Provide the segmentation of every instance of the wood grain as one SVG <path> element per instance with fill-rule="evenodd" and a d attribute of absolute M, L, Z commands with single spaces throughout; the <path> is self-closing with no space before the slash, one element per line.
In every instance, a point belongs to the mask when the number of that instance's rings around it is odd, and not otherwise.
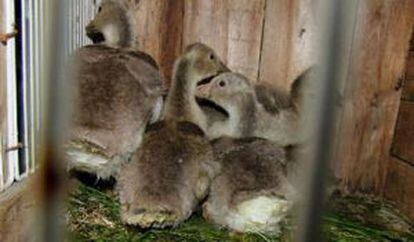
<path fill-rule="evenodd" d="M 242 73 L 254 82 L 258 79 L 261 44 L 261 40 L 263 28 L 265 1 L 263 0 L 230 0 L 229 5 L 228 39 L 227 42 L 228 46 L 227 63 L 233 71 Z"/>
<path fill-rule="evenodd" d="M 202 0 L 187 0 L 185 4 L 183 42 L 185 46 L 195 42 L 201 42 L 211 46 L 233 71 L 239 72 L 245 75 L 253 81 L 257 81 L 258 75 L 263 21 L 264 17 L 264 12 L 265 0 L 212 0 L 208 1 Z"/>
<path fill-rule="evenodd" d="M 406 68 L 406 79 L 409 80 L 414 80 L 414 51 L 410 51 L 408 56 Z M 414 48 L 413 46 L 412 48 Z"/>
<path fill-rule="evenodd" d="M 297 7 L 297 0 L 283 0 L 279 1 L 275 0 L 268 0 L 266 5 L 265 22 L 264 27 L 263 44 L 261 54 L 261 60 L 259 80 L 262 82 L 267 82 L 272 84 L 276 84 L 287 89 L 288 85 L 288 74 L 291 69 L 291 63 L 293 48 L 293 44 L 294 28 L 296 20 Z"/>
<path fill-rule="evenodd" d="M 340 165 L 339 176 L 342 180 L 342 189 L 346 191 L 359 191 L 367 193 L 380 194 L 384 186 L 387 171 L 394 126 L 396 121 L 401 93 L 394 88 L 396 86 L 405 66 L 405 57 L 408 50 L 414 10 L 414 2 L 409 0 L 388 1 L 374 0 L 360 1 L 354 44 L 352 48 L 347 83 L 345 89 L 344 109 L 339 132 L 343 144 L 338 147 L 337 155 Z"/>
<path fill-rule="evenodd" d="M 213 48 L 223 61 L 227 62 L 227 57 L 228 49 L 227 40 L 228 36 L 229 2 L 228 0 L 211 0 L 207 1 L 203 0 L 187 0 L 185 3 L 184 19 L 183 42 L 183 47 L 184 47 L 195 42 L 201 42 L 208 45 Z"/>
<path fill-rule="evenodd" d="M 395 131 L 394 142 L 392 152 L 393 155 L 404 160 L 414 166 L 414 102 L 402 101 L 400 107 L 398 118 L 398 120 Z M 414 169 L 414 167 L 410 169 Z"/>
<path fill-rule="evenodd" d="M 136 28 L 137 34 L 138 32 L 137 41 L 138 49 L 149 53 L 157 62 L 160 66 L 160 68 L 166 79 L 168 85 L 170 81 L 173 63 L 177 56 L 181 53 L 182 43 L 182 34 L 183 18 L 184 0 L 177 0 L 173 1 L 165 0 L 141 0 L 134 15 L 137 24 Z"/>
<path fill-rule="evenodd" d="M 162 36 L 161 31 L 164 18 L 163 17 L 164 9 L 166 4 L 166 0 L 141 0 L 135 13 L 135 17 L 136 25 L 138 48 L 148 53 L 156 59 L 157 63 L 159 63 L 159 58 L 161 55 L 161 38 Z"/>
<path fill-rule="evenodd" d="M 184 6 L 185 0 L 175 0 L 173 1 L 167 0 L 164 10 L 164 19 L 163 23 L 162 28 L 161 54 L 159 62 L 164 75 L 166 79 L 168 86 L 171 81 L 172 74 L 174 62 L 179 55 L 181 54 L 182 50 L 183 29 L 184 13 Z"/>
<path fill-rule="evenodd" d="M 266 3 L 265 19 L 261 53 L 260 71 L 259 78 L 260 81 L 267 82 L 288 89 L 295 78 L 302 72 L 314 63 L 313 56 L 314 45 L 313 41 L 315 29 L 314 1 L 310 0 L 268 0 Z"/>
<path fill-rule="evenodd" d="M 410 53 L 408 56 L 406 68 L 405 83 L 404 82 L 403 92 L 402 96 L 403 100 L 409 101 L 413 101 L 414 103 L 414 51 L 410 51 Z M 414 45 L 412 44 L 411 48 L 414 48 Z"/>
<path fill-rule="evenodd" d="M 414 182 L 414 167 L 396 158 L 391 158 L 384 191 L 384 197 L 389 200 L 395 203 L 397 208 L 406 216 L 412 220 L 410 221 L 414 221 Z"/>
<path fill-rule="evenodd" d="M 404 85 L 402 97 L 403 100 L 408 101 L 414 102 L 414 79 L 412 80 L 406 80 Z"/>

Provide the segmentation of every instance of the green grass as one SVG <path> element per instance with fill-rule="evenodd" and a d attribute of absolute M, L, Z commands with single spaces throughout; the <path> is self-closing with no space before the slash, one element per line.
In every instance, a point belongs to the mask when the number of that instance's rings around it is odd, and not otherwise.
<path fill-rule="evenodd" d="M 248 242 L 253 241 L 290 241 L 293 233 L 293 227 L 289 222 L 284 226 L 283 233 L 279 238 L 263 234 L 251 233 L 242 234 L 232 232 L 209 223 L 202 219 L 199 210 L 187 221 L 177 228 L 165 229 L 155 229 L 143 231 L 122 224 L 119 217 L 119 204 L 114 193 L 110 191 L 104 192 L 84 185 L 80 185 L 69 197 L 67 217 L 68 221 L 68 231 L 71 241 L 169 241 L 239 241 Z M 346 197 L 337 197 L 331 201 L 332 209 L 325 218 L 323 227 L 324 235 L 329 241 L 349 242 L 360 241 L 414 241 L 414 236 L 412 232 L 412 226 L 402 218 L 388 205 L 378 201 L 365 199 Z M 376 223 L 366 224 L 371 221 Z"/>

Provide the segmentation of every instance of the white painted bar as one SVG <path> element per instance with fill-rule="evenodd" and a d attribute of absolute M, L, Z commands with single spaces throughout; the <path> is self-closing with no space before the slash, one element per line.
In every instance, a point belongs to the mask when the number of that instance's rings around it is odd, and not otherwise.
<path fill-rule="evenodd" d="M 15 55 L 15 39 L 10 39 L 6 48 L 7 64 L 6 70 L 7 70 L 7 128 L 7 137 L 6 148 L 11 146 L 17 145 L 18 141 L 17 136 L 17 117 L 16 82 L 16 77 L 15 72 L 16 68 Z M 6 152 L 7 171 L 2 180 L 3 182 L 2 187 L 0 187 L 0 190 L 3 190 L 12 184 L 14 180 L 14 166 L 17 162 L 18 158 L 18 150 Z M 13 31 L 13 25 L 15 21 L 14 10 L 14 1 L 4 1 L 6 12 L 6 31 L 9 32 Z"/>
<path fill-rule="evenodd" d="M 47 0 L 20 0 L 22 9 L 22 27 L 21 31 L 22 37 L 22 86 L 23 90 L 24 130 L 25 130 L 23 139 L 25 155 L 24 163 L 26 167 L 26 171 L 22 175 L 19 166 L 19 159 L 24 158 L 19 156 L 18 149 L 7 152 L 4 161 L 0 156 L 0 191 L 4 190 L 14 182 L 23 179 L 35 171 L 38 166 L 36 160 L 40 134 L 40 130 L 42 119 L 43 90 L 41 88 L 43 80 L 46 76 L 42 72 L 44 60 L 43 51 L 46 35 L 45 25 L 49 18 L 45 14 Z M 70 0 L 67 11 L 69 22 L 67 38 L 65 45 L 65 52 L 68 56 L 75 50 L 80 47 L 91 43 L 86 34 L 85 27 L 94 16 L 101 1 L 83 0 Z M 7 64 L 7 136 L 5 144 L 5 148 L 13 147 L 18 145 L 18 111 L 17 88 L 15 40 L 11 39 L 8 43 L 6 52 Z M 13 25 L 15 22 L 14 7 L 15 1 L 3 1 L 4 7 L 6 11 L 6 27 L 7 32 L 13 31 Z"/>

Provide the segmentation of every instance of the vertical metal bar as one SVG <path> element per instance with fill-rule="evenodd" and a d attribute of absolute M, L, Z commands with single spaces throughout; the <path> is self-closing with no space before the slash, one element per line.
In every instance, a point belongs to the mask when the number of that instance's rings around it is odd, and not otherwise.
<path fill-rule="evenodd" d="M 67 52 L 68 51 L 66 54 L 69 55 L 71 48 L 72 44 L 72 40 L 70 34 L 72 27 L 72 3 L 69 3 L 68 6 L 67 14 L 68 24 L 68 34 L 67 32 L 68 40 Z M 72 2 L 71 0 L 70 2 Z"/>
<path fill-rule="evenodd" d="M 83 30 L 84 41 L 84 45 L 87 45 L 89 43 L 88 40 L 87 36 L 86 35 L 85 27 L 87 26 L 90 16 L 90 10 L 91 4 L 90 6 L 90 1 L 86 1 L 85 4 L 86 4 L 85 7 L 85 19 L 83 27 L 82 31 Z"/>
<path fill-rule="evenodd" d="M 44 79 L 44 74 L 41 70 L 44 57 L 41 51 L 39 51 L 39 66 L 38 70 L 40 75 L 38 80 L 35 84 L 35 108 L 34 137 L 35 135 L 34 144 L 34 157 L 33 161 L 31 165 L 31 172 L 35 172 L 38 156 L 40 136 L 40 122 L 41 122 L 40 118 L 42 114 L 41 105 L 41 101 L 40 97 L 41 97 L 40 89 L 41 83 Z M 45 16 L 44 7 L 45 1 L 40 1 L 39 17 L 40 21 L 39 26 L 39 42 L 38 49 L 41 50 L 45 48 L 44 43 L 44 30 Z"/>
<path fill-rule="evenodd" d="M 47 76 L 44 70 L 45 60 L 45 53 L 44 48 L 51 48 L 46 44 L 47 20 L 49 22 L 47 8 L 48 10 L 48 5 L 47 1 L 43 0 L 41 2 L 41 13 L 40 18 L 41 16 L 40 31 L 40 42 L 39 53 L 40 57 L 39 72 L 41 73 L 40 79 L 36 84 L 36 88 L 37 108 L 36 112 L 37 118 L 36 117 L 37 122 L 36 127 L 36 138 L 35 147 L 36 151 L 35 156 L 35 161 L 33 164 L 32 173 L 39 167 L 40 151 L 41 146 L 40 145 L 42 138 L 42 125 L 44 113 L 45 111 L 43 107 L 44 101 L 44 94 L 43 85 Z"/>
<path fill-rule="evenodd" d="M 85 23 L 87 18 L 86 17 L 87 5 L 87 1 L 82 1 L 81 4 L 82 4 L 81 9 L 82 7 L 82 19 L 81 32 L 82 42 L 82 46 L 84 46 L 86 41 L 85 37 L 84 32 Z"/>
<path fill-rule="evenodd" d="M 75 11 L 74 7 L 75 1 L 70 1 L 70 7 L 71 13 L 69 21 L 70 21 L 71 27 L 69 33 L 69 38 L 71 42 L 70 51 L 72 52 L 74 48 L 75 43 L 75 39 L 73 38 L 73 34 L 75 31 L 76 22 L 75 15 Z"/>
<path fill-rule="evenodd" d="M 28 30 L 24 32 L 28 32 L 27 38 L 22 41 L 22 46 L 24 46 L 23 59 L 29 57 L 29 62 L 23 60 L 24 66 L 23 65 L 24 71 L 29 73 L 29 75 L 24 74 L 24 82 L 27 87 L 25 89 L 27 92 L 25 99 L 27 100 L 27 105 L 25 105 L 25 117 L 27 117 L 26 124 L 25 133 L 26 157 L 27 161 L 26 166 L 27 172 L 29 173 L 31 166 L 35 159 L 34 155 L 35 147 L 34 148 L 35 143 L 34 139 L 35 135 L 34 129 L 35 111 L 35 85 L 37 81 L 36 74 L 38 71 L 36 67 L 36 63 L 37 49 L 36 47 L 37 35 L 38 30 L 36 24 L 36 15 L 38 14 L 33 0 L 26 1 L 22 1 L 22 8 L 26 8 L 31 11 L 23 11 L 22 18 L 25 24 Z M 29 25 L 27 27 L 26 24 L 28 21 Z"/>
<path fill-rule="evenodd" d="M 304 208 L 303 214 L 299 217 L 300 229 L 297 237 L 298 241 L 322 241 L 320 226 L 322 219 L 324 209 L 325 191 L 325 179 L 332 156 L 333 141 L 333 137 L 335 125 L 335 95 L 341 71 L 341 42 L 347 37 L 344 33 L 347 15 L 355 16 L 356 7 L 354 1 L 330 0 L 319 0 L 319 14 L 320 34 L 317 49 L 319 57 L 318 64 L 312 79 L 310 88 L 314 88 L 317 94 L 312 97 L 304 97 L 304 107 L 305 113 L 302 121 L 303 135 L 310 137 L 309 148 L 302 154 L 301 163 L 309 165 L 308 169 L 309 173 L 305 180 L 306 189 L 305 193 L 308 200 Z"/>
<path fill-rule="evenodd" d="M 90 44 L 91 43 L 89 39 L 88 37 L 87 39 L 85 28 L 88 24 L 92 18 L 93 14 L 93 4 L 92 0 L 90 0 L 89 2 L 88 0 L 88 5 L 87 10 L 88 8 L 88 14 L 87 21 L 84 28 L 85 33 L 84 33 L 85 35 L 87 44 Z"/>
<path fill-rule="evenodd" d="M 10 146 L 17 145 L 18 141 L 17 130 L 17 101 L 16 76 L 15 43 L 15 39 L 11 39 L 8 43 L 6 52 L 7 60 L 7 93 L 7 140 L 6 145 L 10 147 Z M 6 178 L 3 185 L 6 187 L 10 186 L 14 180 L 14 175 L 15 165 L 18 161 L 18 151 L 17 150 L 13 151 L 6 152 L 7 167 L 6 174 Z M 10 32 L 13 31 L 12 27 L 15 22 L 15 14 L 14 1 L 5 1 L 6 27 L 6 32 Z"/>
<path fill-rule="evenodd" d="M 79 0 L 81 1 L 79 2 L 80 12 L 80 21 L 79 30 L 80 46 L 79 44 L 78 48 L 82 46 L 83 46 L 83 33 L 84 17 L 84 1 Z"/>
<path fill-rule="evenodd" d="M 47 75 L 43 87 L 46 92 L 45 107 L 45 121 L 42 127 L 42 131 L 44 135 L 44 139 L 42 143 L 42 155 L 41 160 L 42 174 L 40 186 L 44 188 L 41 198 L 42 211 L 43 211 L 41 237 L 39 241 L 63 241 L 63 237 L 60 218 L 62 204 L 61 200 L 64 193 L 64 165 L 62 161 L 61 151 L 63 139 L 63 135 L 68 117 L 67 99 L 71 89 L 66 86 L 68 83 L 62 78 L 69 78 L 65 75 L 64 66 L 66 61 L 65 48 L 65 41 L 67 41 L 67 30 L 68 24 L 66 11 L 69 1 L 48 1 L 48 11 L 44 14 L 49 15 L 47 22 L 46 43 L 49 47 L 42 50 L 44 57 L 43 70 Z"/>
<path fill-rule="evenodd" d="M 35 0 L 27 0 L 26 3 L 27 6 L 30 10 L 29 14 L 27 17 L 29 20 L 29 26 L 27 26 L 30 34 L 28 39 L 29 47 L 27 54 L 28 55 L 30 59 L 30 63 L 28 67 L 27 68 L 30 74 L 28 75 L 30 76 L 29 81 L 30 83 L 34 83 L 38 82 L 36 74 L 37 64 L 36 55 L 38 55 L 38 52 L 35 40 L 36 36 L 37 29 L 36 26 L 36 17 L 35 15 L 37 14 Z M 35 95 L 32 84 L 32 90 L 31 95 Z M 30 146 L 34 146 L 34 143 L 31 143 Z M 33 118 L 34 114 L 32 111 L 32 115 Z M 33 103 L 33 98 L 32 101 Z"/>
<path fill-rule="evenodd" d="M 81 27 L 80 12 L 80 1 L 82 0 L 76 0 L 76 9 L 77 9 L 76 13 L 77 19 L 76 17 L 77 25 L 77 29 L 76 33 L 77 43 L 75 49 L 77 49 L 81 44 L 80 31 Z"/>

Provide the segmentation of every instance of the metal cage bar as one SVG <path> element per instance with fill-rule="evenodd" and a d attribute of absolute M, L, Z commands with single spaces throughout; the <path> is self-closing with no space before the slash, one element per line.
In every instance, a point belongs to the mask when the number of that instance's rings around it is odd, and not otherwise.
<path fill-rule="evenodd" d="M 310 137 L 309 143 L 309 147 L 301 156 L 301 163 L 306 164 L 308 173 L 304 180 L 304 189 L 305 199 L 304 208 L 299 220 L 300 229 L 297 234 L 297 241 L 323 241 L 320 229 L 324 212 L 325 193 L 325 189 L 326 178 L 332 158 L 334 145 L 335 119 L 336 121 L 335 95 L 341 76 L 341 59 L 344 50 L 341 47 L 341 42 L 346 38 L 350 38 L 353 36 L 347 34 L 348 25 L 356 23 L 352 21 L 349 22 L 347 16 L 356 16 L 356 0 L 350 0 L 346 1 L 338 0 L 319 0 L 318 5 L 318 13 L 320 25 L 318 41 L 315 41 L 317 53 L 317 65 L 311 81 L 312 85 L 310 86 L 318 95 L 311 97 L 305 96 L 302 104 L 305 112 L 302 117 L 302 134 L 306 137 Z"/>
<path fill-rule="evenodd" d="M 17 102 L 16 71 L 15 49 L 16 41 L 13 39 L 11 39 L 6 47 L 7 65 L 6 69 L 7 73 L 7 81 L 6 85 L 7 89 L 7 134 L 6 149 L 18 145 L 17 126 Z M 14 180 L 14 166 L 17 162 L 18 158 L 18 150 L 10 150 L 5 153 L 6 160 L 3 164 L 2 171 L 3 175 L 2 179 L 2 186 L 0 186 L 0 191 L 4 189 L 12 184 Z M 9 32 L 13 30 L 12 27 L 15 22 L 14 7 L 14 1 L 5 1 L 6 25 L 6 31 Z"/>
<path fill-rule="evenodd" d="M 17 80 L 17 62 L 16 41 L 12 38 L 8 43 L 6 52 L 7 58 L 7 135 L 4 149 L 17 147 L 19 143 L 19 132 L 18 119 L 22 119 L 21 133 L 22 151 L 18 149 L 11 149 L 6 152 L 5 157 L 0 159 L 0 192 L 12 185 L 14 181 L 22 180 L 35 171 L 39 165 L 37 161 L 40 141 L 43 108 L 45 91 L 41 87 L 48 74 L 42 71 L 45 60 L 44 48 L 50 48 L 47 42 L 49 25 L 51 20 L 50 13 L 50 4 L 45 0 L 21 0 L 17 1 L 7 1 L 3 2 L 6 15 L 6 31 L 10 33 L 16 20 L 15 13 L 16 4 L 20 4 L 21 8 L 21 80 Z M 91 42 L 86 37 L 84 28 L 93 16 L 95 12 L 95 6 L 93 0 L 71 0 L 66 4 L 65 13 L 67 20 L 65 31 L 64 52 L 67 57 L 78 48 Z M 17 81 L 21 83 L 22 99 L 18 100 Z M 17 111 L 19 104 L 23 111 Z"/>

